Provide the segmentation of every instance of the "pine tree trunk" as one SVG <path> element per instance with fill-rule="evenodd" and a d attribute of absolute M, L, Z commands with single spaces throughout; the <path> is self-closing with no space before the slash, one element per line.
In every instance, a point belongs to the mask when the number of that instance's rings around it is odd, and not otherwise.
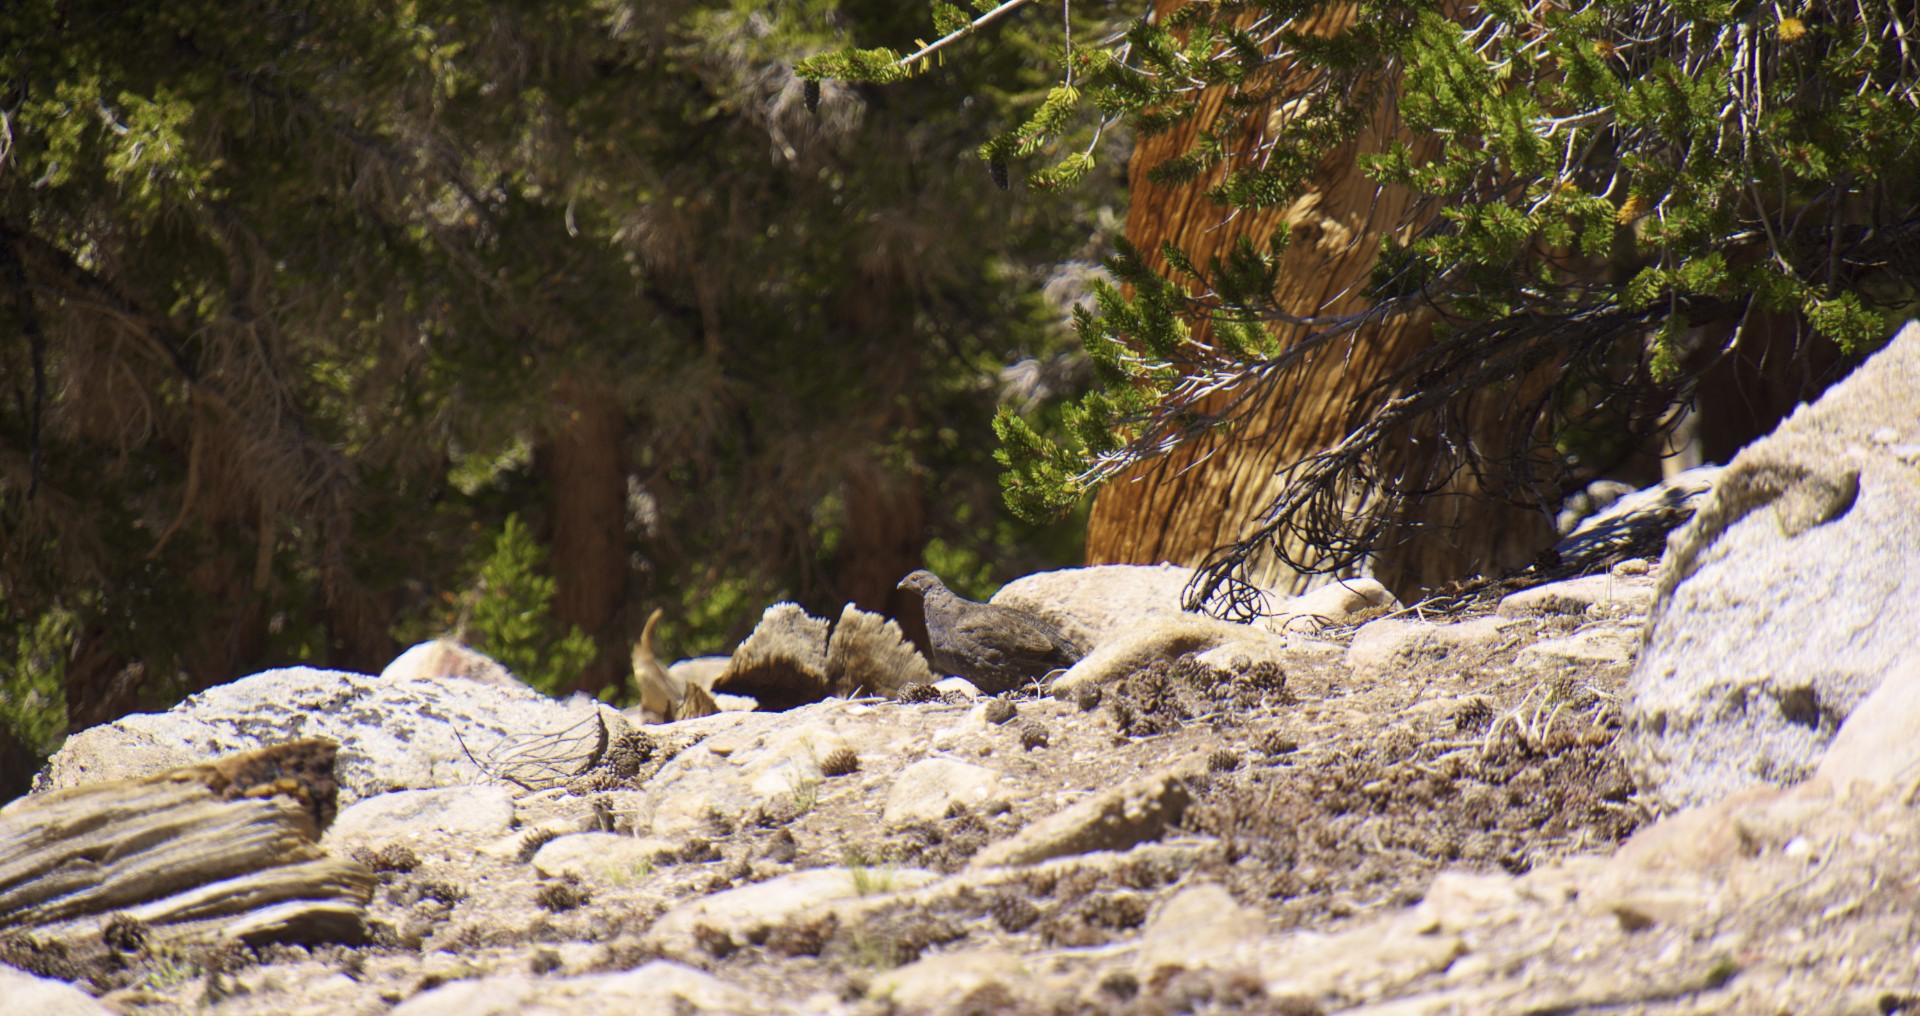
<path fill-rule="evenodd" d="M 1358 394 L 1402 364 L 1431 339 L 1428 321 L 1402 320 L 1367 327 L 1353 343 L 1326 346 L 1307 364 L 1297 392 L 1272 400 L 1231 434 L 1219 430 L 1100 489 L 1088 524 L 1087 563 L 1168 563 L 1194 566 L 1216 548 L 1244 537 L 1284 484 L 1283 469 L 1345 436 L 1347 417 Z M 1397 190 L 1378 191 L 1357 165 L 1357 154 L 1382 151 L 1399 129 L 1396 121 L 1385 112 L 1354 143 L 1327 161 L 1314 189 L 1286 208 L 1244 209 L 1223 227 L 1228 209 L 1209 200 L 1204 193 L 1224 175 L 1221 171 L 1182 186 L 1165 187 L 1147 180 L 1147 171 L 1191 143 L 1196 125 L 1207 123 L 1222 105 L 1223 90 L 1203 95 L 1200 113 L 1180 129 L 1139 142 L 1129 166 L 1128 239 L 1164 274 L 1167 268 L 1157 252 L 1163 242 L 1172 242 L 1202 266 L 1243 235 L 1262 245 L 1275 228 L 1293 229 L 1276 296 L 1282 308 L 1293 314 L 1341 314 L 1359 311 L 1380 235 L 1402 225 L 1413 195 Z M 1372 573 L 1401 595 L 1472 572 L 1523 563 L 1551 536 L 1542 515 L 1484 501 L 1442 496 L 1420 522 L 1435 523 L 1375 560 Z M 1300 592 L 1314 583 L 1269 554 L 1256 560 L 1250 580 L 1271 589 Z M 1472 478 L 1458 477 L 1446 493 L 1478 494 Z M 1158 0 L 1156 12 L 1163 17 L 1183 0 Z M 1195 321 L 1195 337 L 1204 341 L 1211 329 Z M 1500 419 L 1477 421 L 1499 432 Z M 1404 464 L 1421 469 L 1418 452 Z"/>
<path fill-rule="evenodd" d="M 924 616 L 920 613 L 918 598 L 896 588 L 899 581 L 922 564 L 926 543 L 927 507 L 923 490 L 916 483 L 868 458 L 850 466 L 842 488 L 846 507 L 846 524 L 835 553 L 835 576 L 838 595 L 861 609 L 896 619 L 909 639 L 925 647 L 926 643 Z"/>
<path fill-rule="evenodd" d="M 552 508 L 551 565 L 557 586 L 553 617 L 561 632 L 574 624 L 595 638 L 600 650 L 592 664 L 579 676 L 575 688 L 592 695 L 620 678 L 628 653 L 628 634 L 617 622 L 627 595 L 629 567 L 626 540 L 627 471 L 625 449 L 628 422 L 614 390 L 607 385 L 573 380 L 556 387 L 555 400 L 560 422 L 557 431 L 535 452 L 548 484 Z"/>

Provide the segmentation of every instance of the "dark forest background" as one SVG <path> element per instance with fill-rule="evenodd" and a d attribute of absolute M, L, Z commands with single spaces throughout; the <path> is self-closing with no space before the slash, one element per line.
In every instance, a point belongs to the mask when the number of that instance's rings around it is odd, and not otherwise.
<path fill-rule="evenodd" d="M 673 657 L 728 650 L 773 600 L 790 599 L 832 617 L 845 601 L 896 614 L 898 578 L 926 564 L 977 596 L 1012 575 L 1078 561 L 1084 514 L 1046 527 L 1012 521 L 1000 501 L 989 420 L 1005 404 L 1048 426 L 1044 398 L 1085 386 L 1065 314 L 1115 226 L 1120 177 L 1110 168 L 1065 193 L 996 189 L 974 149 L 1051 86 L 1044 18 L 1013 19 L 992 48 L 889 88 L 829 83 L 809 113 L 793 60 L 859 38 L 924 34 L 925 11 L 869 0 L 351 4 L 327 0 L 20 1 L 0 17 L 0 596 L 1 726 L 39 753 L 65 733 L 275 665 L 298 663 L 377 672 L 407 643 L 454 631 L 550 691 L 626 696 L 627 651 L 651 609 L 667 611 L 656 641 Z"/>

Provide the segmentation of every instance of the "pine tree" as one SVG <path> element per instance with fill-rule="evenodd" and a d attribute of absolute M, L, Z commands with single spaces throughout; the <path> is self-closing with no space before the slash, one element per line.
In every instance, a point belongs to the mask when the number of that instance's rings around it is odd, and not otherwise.
<path fill-rule="evenodd" d="M 1912 20 L 1893 7 L 1810 0 L 1787 3 L 1591 0 L 1572 4 L 1270 1 L 1160 4 L 1121 37 L 1059 46 L 1058 88 L 1022 128 L 987 141 L 980 154 L 991 165 L 1023 166 L 1036 186 L 1073 174 L 1077 149 L 1052 141 L 1120 122 L 1144 142 L 1184 130 L 1184 144 L 1145 173 L 1155 184 L 1203 186 L 1230 229 L 1266 225 L 1215 257 L 1196 259 L 1177 249 L 1122 250 L 1112 263 L 1122 285 L 1105 289 L 1080 330 L 1105 386 L 1070 410 L 1075 438 L 1062 444 L 1001 417 L 1009 502 L 1026 515 L 1050 514 L 1146 460 L 1235 429 L 1259 439 L 1279 408 L 1312 395 L 1313 361 L 1377 366 L 1329 442 L 1269 465 L 1281 479 L 1244 536 L 1215 555 L 1188 595 L 1196 603 L 1246 577 L 1256 550 L 1308 573 L 1349 569 L 1407 539 L 1424 500 L 1466 476 L 1493 493 L 1536 505 L 1605 468 L 1671 424 L 1706 370 L 1757 336 L 1792 335 L 1794 355 L 1813 361 L 1866 353 L 1915 305 L 1920 271 L 1920 122 L 1913 115 L 1920 56 Z M 1358 309 L 1288 306 L 1274 295 L 1294 232 L 1287 214 L 1338 158 L 1354 158 L 1405 215 L 1357 241 L 1376 246 Z M 809 74 L 887 80 L 919 65 L 886 52 L 854 51 L 808 65 Z M 1401 345 L 1407 326 L 1431 337 Z"/>

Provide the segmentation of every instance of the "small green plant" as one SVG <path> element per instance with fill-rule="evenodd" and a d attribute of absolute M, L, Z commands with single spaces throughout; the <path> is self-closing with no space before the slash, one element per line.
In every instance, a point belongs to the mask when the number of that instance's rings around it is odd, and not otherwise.
<path fill-rule="evenodd" d="M 180 986 L 201 976 L 203 972 L 201 965 L 182 953 L 164 949 L 155 952 L 148 962 L 149 968 L 136 986 L 158 992 L 163 992 Z"/>
<path fill-rule="evenodd" d="M 790 783 L 790 796 L 793 812 L 796 817 L 808 813 L 819 804 L 822 780 L 802 777 L 793 777 Z"/>
<path fill-rule="evenodd" d="M 486 560 L 480 566 L 468 599 L 463 635 L 532 686 L 550 694 L 565 691 L 598 653 L 592 638 L 576 626 L 559 636 L 549 619 L 557 582 L 541 572 L 547 555 L 517 515 L 509 515 Z"/>
<path fill-rule="evenodd" d="M 847 868 L 857 895 L 864 896 L 893 891 L 897 886 L 896 870 L 894 865 L 888 864 L 876 869 L 873 861 L 860 848 L 850 847 L 843 853 L 843 866 Z"/>
<path fill-rule="evenodd" d="M 864 928 L 853 931 L 850 938 L 847 958 L 852 965 L 881 970 L 894 968 L 900 965 L 899 950 L 894 936 Z"/>
<path fill-rule="evenodd" d="M 613 870 L 608 873 L 608 880 L 617 888 L 629 888 L 651 877 L 655 871 L 654 861 L 649 857 L 632 863 L 623 870 Z"/>
<path fill-rule="evenodd" d="M 67 708 L 64 686 L 68 650 L 76 633 L 76 620 L 71 612 L 56 608 L 21 626 L 12 646 L 6 647 L 7 657 L 0 662 L 7 669 L 0 673 L 0 727 L 8 728 L 28 747 L 43 757 L 58 749 L 67 728 Z"/>

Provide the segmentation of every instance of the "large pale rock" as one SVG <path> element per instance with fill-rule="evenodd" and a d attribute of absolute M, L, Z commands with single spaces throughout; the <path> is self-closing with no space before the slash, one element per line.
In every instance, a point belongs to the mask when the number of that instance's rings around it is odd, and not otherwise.
<path fill-rule="evenodd" d="M 1623 745 L 1640 788 L 1670 807 L 1702 803 L 1760 783 L 1787 784 L 1810 776 L 1838 729 L 1898 661 L 1920 652 L 1920 323 L 1909 323 L 1889 345 L 1810 407 L 1803 407 L 1768 437 L 1743 450 L 1721 474 L 1704 508 L 1670 542 L 1645 648 L 1632 678 Z"/>
<path fill-rule="evenodd" d="M 1186 888 L 1165 903 L 1144 931 L 1136 964 L 1145 973 L 1171 968 L 1243 971 L 1259 977 L 1270 997 L 1320 998 L 1358 995 L 1375 997 L 1445 968 L 1466 951 L 1459 936 L 1438 929 L 1430 915 L 1411 910 L 1333 935 L 1300 930 L 1284 935 L 1266 935 L 1266 922 L 1258 912 L 1238 905 L 1225 890 L 1208 884 Z"/>
<path fill-rule="evenodd" d="M 164 713 L 130 715 L 73 736 L 36 781 L 36 791 L 57 790 L 103 779 L 128 778 L 300 738 L 324 737 L 340 744 L 336 772 L 343 804 L 395 790 L 467 785 L 489 779 L 475 758 L 496 768 L 513 768 L 526 780 L 560 781 L 591 766 L 614 731 L 605 724 L 624 723 L 613 711 L 567 706 L 522 686 L 494 686 L 456 677 L 432 676 L 403 681 L 313 668 L 290 668 L 264 672 L 198 693 Z M 511 756 L 516 745 L 540 749 L 539 772 Z"/>
<path fill-rule="evenodd" d="M 1397 609 L 1402 605 L 1381 583 L 1368 576 L 1333 581 L 1321 587 L 1279 603 L 1260 622 L 1261 626 L 1275 632 L 1312 634 L 1326 627 L 1350 623 L 1357 614 L 1376 608 Z"/>
<path fill-rule="evenodd" d="M 681 752 L 648 781 L 645 794 L 631 820 L 636 831 L 669 840 L 706 832 L 715 818 L 731 822 L 750 816 L 757 810 L 797 806 L 830 792 L 841 792 L 837 782 L 827 780 L 821 764 L 842 749 L 860 758 L 902 748 L 901 707 L 832 700 L 776 714 L 734 713 L 728 727 Z"/>
<path fill-rule="evenodd" d="M 325 835 L 328 845 L 344 842 L 377 842 L 418 838 L 429 834 L 467 838 L 488 838 L 501 836 L 511 827 L 515 810 L 511 792 L 505 787 L 478 786 L 400 791 L 366 798 L 343 810 Z"/>
<path fill-rule="evenodd" d="M 1516 663 L 1522 667 L 1559 668 L 1571 665 L 1588 667 L 1614 665 L 1630 662 L 1637 647 L 1637 632 L 1627 627 L 1604 625 L 1563 638 L 1546 640 L 1527 647 L 1516 656 Z"/>
<path fill-rule="evenodd" d="M 381 673 L 381 679 L 400 682 L 427 677 L 459 677 L 485 684 L 500 686 L 525 686 L 506 667 L 491 658 L 452 639 L 444 637 L 415 645 L 396 657 Z"/>
<path fill-rule="evenodd" d="M 1853 711 L 1821 761 L 1816 773 L 1827 779 L 1838 792 L 1851 793 L 1866 789 L 1908 788 L 1920 780 L 1920 656 L 1909 656 L 1896 665 L 1885 677 L 1878 688 Z"/>
<path fill-rule="evenodd" d="M 1127 633 L 1140 617 L 1153 610 L 1181 611 L 1183 592 L 1193 573 L 1189 568 L 1172 565 L 1106 565 L 1038 573 L 1014 580 L 1001 588 L 989 601 L 994 604 L 1019 608 L 1040 615 L 1083 652 L 1093 652 L 1114 637 Z"/>
<path fill-rule="evenodd" d="M 1136 619 L 1126 632 L 1109 640 L 1054 681 L 1053 689 L 1058 692 L 1119 681 L 1158 662 L 1171 662 L 1188 653 L 1206 653 L 1219 650 L 1214 658 L 1244 657 L 1252 661 L 1282 659 L 1291 647 L 1289 637 L 1252 626 L 1223 621 L 1193 613 L 1157 612 Z"/>
<path fill-rule="evenodd" d="M 1075 854 L 1122 850 L 1157 838 L 1178 822 L 1193 799 L 1185 771 L 1168 770 L 1116 786 L 1029 825 L 1010 838 L 988 846 L 969 862 L 974 869 L 1026 865 Z"/>
<path fill-rule="evenodd" d="M 1267 934 L 1267 921 L 1259 912 L 1240 905 L 1225 887 L 1211 882 L 1183 888 L 1165 901 L 1149 919 L 1141 937 L 1140 958 L 1143 966 L 1153 970 L 1164 965 L 1191 966 L 1194 955 L 1226 955 L 1240 944 Z"/>
<path fill-rule="evenodd" d="M 629 1014 L 691 1012 L 750 1014 L 784 1011 L 786 1007 L 682 964 L 658 960 L 630 971 L 553 980 L 515 974 L 454 981 L 415 996 L 391 1011 L 396 1016 L 625 1016 Z"/>

